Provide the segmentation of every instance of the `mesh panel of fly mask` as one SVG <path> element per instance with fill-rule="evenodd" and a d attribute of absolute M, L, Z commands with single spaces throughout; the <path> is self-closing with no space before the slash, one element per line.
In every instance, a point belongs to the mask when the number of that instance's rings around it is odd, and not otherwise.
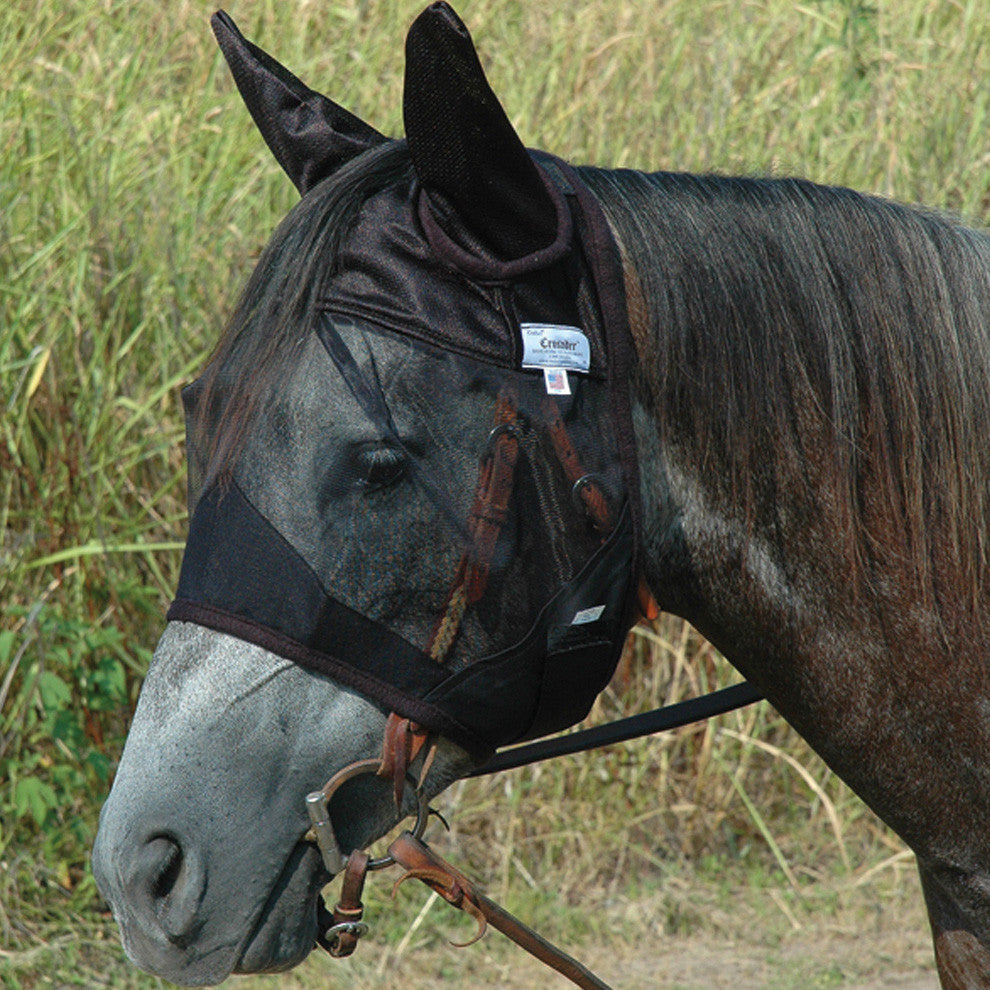
<path fill-rule="evenodd" d="M 498 278 L 458 270 L 418 220 L 417 190 L 412 183 L 376 194 L 366 202 L 324 292 L 323 308 L 295 366 L 254 419 L 230 476 L 205 488 L 196 500 L 173 618 L 195 621 L 235 634 L 358 689 L 386 707 L 457 740 L 476 754 L 567 726 L 582 718 L 612 673 L 625 630 L 633 539 L 609 380 L 602 323 L 591 274 L 562 193 L 554 191 L 568 222 L 561 241 L 529 266 L 496 264 Z M 193 488 L 207 474 L 194 439 L 189 447 Z M 194 409 L 197 389 L 191 386 L 186 399 Z"/>

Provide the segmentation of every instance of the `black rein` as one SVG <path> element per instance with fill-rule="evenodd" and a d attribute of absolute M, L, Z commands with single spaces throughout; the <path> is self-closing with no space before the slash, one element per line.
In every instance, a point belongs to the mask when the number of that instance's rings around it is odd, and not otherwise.
<path fill-rule="evenodd" d="M 749 683 L 743 682 L 702 696 L 584 730 L 538 741 L 499 752 L 484 765 L 468 773 L 468 777 L 480 776 L 528 765 L 548 759 L 581 752 L 658 733 L 710 718 L 762 700 L 764 696 Z"/>

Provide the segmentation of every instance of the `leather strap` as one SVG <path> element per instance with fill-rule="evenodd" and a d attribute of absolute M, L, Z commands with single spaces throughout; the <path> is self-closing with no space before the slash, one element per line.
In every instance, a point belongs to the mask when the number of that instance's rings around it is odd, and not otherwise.
<path fill-rule="evenodd" d="M 513 428 L 517 418 L 517 400 L 513 389 L 507 385 L 498 396 L 489 453 L 483 465 L 475 498 L 468 521 L 471 545 L 464 563 L 468 565 L 467 582 L 467 604 L 476 604 L 484 594 L 496 544 L 507 516 L 514 485 L 519 446 L 518 438 Z"/>
<path fill-rule="evenodd" d="M 359 924 L 363 916 L 362 892 L 368 870 L 369 856 L 361 850 L 353 850 L 348 857 L 339 899 L 333 910 L 331 925 L 317 936 L 317 941 L 331 956 L 342 958 L 352 954 L 363 931 Z"/>
<path fill-rule="evenodd" d="M 506 384 L 498 395 L 493 416 L 493 426 L 467 522 L 468 543 L 458 564 L 443 614 L 432 634 L 429 655 L 439 663 L 443 662 L 457 637 L 466 609 L 480 600 L 485 592 L 497 541 L 507 517 L 514 486 L 519 451 L 518 420 L 518 396 L 512 385 Z M 608 503 L 594 475 L 586 473 L 555 402 L 546 397 L 543 406 L 543 416 L 560 466 L 596 529 L 604 535 L 612 529 L 612 523 Z M 392 781 L 396 808 L 401 809 L 408 769 L 429 738 L 429 731 L 392 711 L 386 725 L 379 777 Z M 643 585 L 640 590 L 641 609 L 650 616 L 650 597 L 643 597 Z"/>
<path fill-rule="evenodd" d="M 475 493 L 466 526 L 468 542 L 456 569 L 444 613 L 433 633 L 428 651 L 430 656 L 440 664 L 444 661 L 458 635 L 466 609 L 480 600 L 485 592 L 496 544 L 507 516 L 514 484 L 519 445 L 516 427 L 518 402 L 514 389 L 507 384 L 497 397 L 490 441 L 481 466 Z"/>
<path fill-rule="evenodd" d="M 606 534 L 612 530 L 612 523 L 607 501 L 593 475 L 586 473 L 559 413 L 556 403 L 548 399 L 544 404 L 544 414 L 552 442 L 559 462 L 569 482 L 573 485 L 596 529 L 600 532 Z"/>
<path fill-rule="evenodd" d="M 489 448 L 483 462 L 467 524 L 469 542 L 457 568 L 445 612 L 431 638 L 430 655 L 442 663 L 457 636 L 465 609 L 483 598 L 497 541 L 504 524 L 512 495 L 519 451 L 517 397 L 508 387 L 498 396 Z M 592 972 L 478 891 L 468 879 L 412 834 L 404 831 L 389 848 L 389 856 L 408 871 L 395 883 L 395 888 L 410 879 L 420 879 L 452 905 L 470 914 L 478 923 L 478 939 L 490 923 L 527 951 L 584 990 L 610 990 Z M 608 503 L 594 477 L 586 474 L 554 402 L 544 404 L 544 416 L 559 463 L 597 530 L 606 535 L 612 527 Z M 408 769 L 430 739 L 425 728 L 393 712 L 387 720 L 378 775 L 392 781 L 396 808 L 401 809 Z M 341 898 L 333 917 L 361 918 L 360 894 L 368 858 L 356 851 L 349 858 Z M 338 956 L 351 954 L 359 937 L 346 929 L 338 934 L 330 953 Z M 361 881 L 351 878 L 351 867 L 358 854 L 364 859 L 356 868 Z M 425 779 L 436 745 L 425 760 L 421 780 Z"/>
<path fill-rule="evenodd" d="M 534 931 L 503 908 L 480 893 L 470 880 L 434 852 L 431 848 L 408 832 L 404 832 L 389 846 L 389 854 L 408 872 L 396 882 L 395 888 L 410 879 L 419 879 L 453 906 L 471 915 L 478 922 L 479 930 L 472 942 L 483 935 L 487 925 L 495 927 L 522 948 L 584 990 L 610 990 L 609 986 L 578 962 Z"/>
<path fill-rule="evenodd" d="M 392 782 L 396 810 L 401 810 L 408 769 L 430 739 L 430 733 L 422 726 L 392 712 L 387 719 L 384 735 L 381 762 L 376 775 Z M 421 774 L 421 782 L 425 777 L 432 760 L 433 750 L 428 755 Z"/>

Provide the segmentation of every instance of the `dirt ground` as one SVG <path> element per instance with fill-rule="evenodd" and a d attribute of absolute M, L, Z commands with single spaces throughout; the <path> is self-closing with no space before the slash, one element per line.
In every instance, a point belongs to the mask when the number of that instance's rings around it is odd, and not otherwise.
<path fill-rule="evenodd" d="M 589 968 L 616 990 L 811 990 L 815 988 L 842 988 L 846 990 L 937 990 L 938 984 L 927 934 L 921 927 L 910 931 L 886 931 L 863 935 L 815 930 L 796 933 L 777 947 L 756 942 L 714 942 L 709 937 L 681 936 L 618 951 L 613 948 L 586 947 L 572 951 Z M 353 985 L 366 990 L 388 990 L 399 985 L 410 990 L 435 990 L 435 986 L 515 990 L 561 990 L 572 985 L 517 950 L 500 947 L 468 955 L 473 949 L 467 949 L 458 957 L 450 957 L 446 951 L 414 953 L 375 972 L 379 967 L 360 966 L 362 971 Z M 299 987 L 327 986 L 329 961 L 320 960 L 306 964 L 313 976 Z"/>
<path fill-rule="evenodd" d="M 907 931 L 883 926 L 881 931 L 862 933 L 824 929 L 801 930 L 771 946 L 757 938 L 741 941 L 717 941 L 708 936 L 678 936 L 658 939 L 655 945 L 640 944 L 620 952 L 613 948 L 585 947 L 574 952 L 583 963 L 617 990 L 771 990 L 790 990 L 839 987 L 854 990 L 935 990 L 938 986 L 927 932 L 918 924 Z M 481 966 L 472 965 L 472 975 L 460 986 L 484 986 L 506 990 L 544 990 L 571 985 L 523 956 L 498 951 L 487 979 Z M 404 987 L 415 970 L 415 962 L 402 978 Z"/>
<path fill-rule="evenodd" d="M 672 990 L 754 990 L 840 987 L 854 990 L 935 990 L 938 986 L 926 933 L 887 932 L 864 936 L 834 932 L 799 932 L 775 948 L 749 943 L 712 943 L 708 938 L 676 938 L 658 947 L 657 955 L 646 958 L 601 958 L 596 972 L 616 988 L 668 988 Z M 504 987 L 549 987 L 549 982 L 534 971 L 524 983 L 519 971 Z M 585 957 L 590 964 L 593 954 Z"/>

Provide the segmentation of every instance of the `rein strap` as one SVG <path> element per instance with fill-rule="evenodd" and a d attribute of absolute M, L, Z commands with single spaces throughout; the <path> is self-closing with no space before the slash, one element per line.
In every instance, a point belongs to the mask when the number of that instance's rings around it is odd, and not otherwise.
<path fill-rule="evenodd" d="M 541 936 L 499 905 L 479 892 L 471 881 L 424 843 L 408 832 L 404 832 L 389 846 L 389 854 L 408 871 L 395 884 L 393 892 L 408 879 L 419 879 L 451 905 L 469 914 L 478 922 L 479 930 L 472 942 L 483 935 L 488 924 L 494 927 L 536 958 L 584 990 L 610 990 L 609 986 L 576 960 Z"/>
<path fill-rule="evenodd" d="M 555 736 L 498 752 L 485 764 L 467 773 L 465 777 L 481 776 L 529 765 L 565 755 L 570 755 L 651 735 L 705 720 L 746 706 L 765 699 L 763 693 L 748 682 L 743 682 L 696 697 L 580 731 Z"/>

